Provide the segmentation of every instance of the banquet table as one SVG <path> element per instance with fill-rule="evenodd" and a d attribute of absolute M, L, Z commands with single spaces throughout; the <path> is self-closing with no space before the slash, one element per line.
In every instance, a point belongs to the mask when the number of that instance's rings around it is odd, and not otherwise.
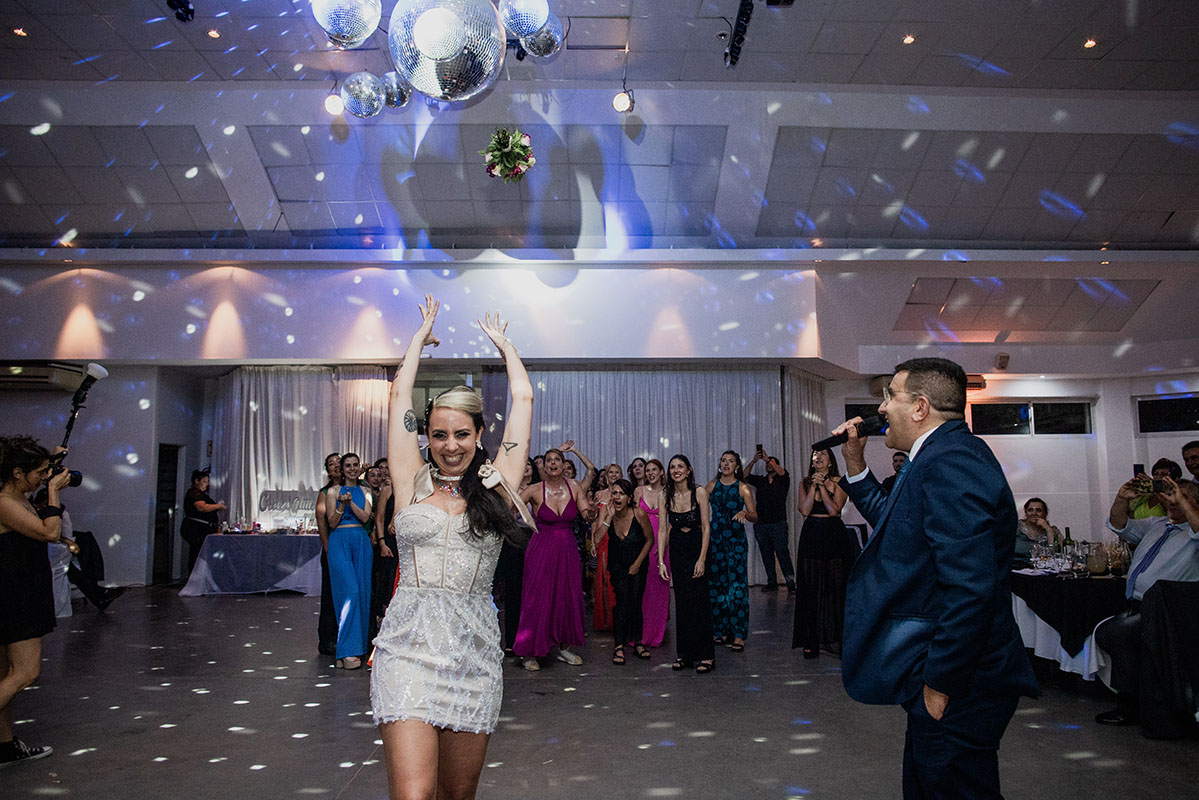
<path fill-rule="evenodd" d="M 1013 612 L 1026 647 L 1031 648 L 1037 656 L 1056 661 L 1062 670 L 1081 675 L 1085 680 L 1105 679 L 1108 668 L 1105 655 L 1095 646 L 1093 632 L 1098 623 L 1124 610 L 1127 606 L 1124 578 L 1090 577 L 1073 578 L 1047 574 L 1027 574 L 1021 570 L 1011 573 Z"/>
<path fill-rule="evenodd" d="M 219 594 L 244 594 L 288 590 L 301 592 L 309 596 L 319 596 L 321 590 L 320 537 L 316 535 L 278 534 L 214 534 L 206 537 L 188 581 L 180 594 L 184 596 Z"/>

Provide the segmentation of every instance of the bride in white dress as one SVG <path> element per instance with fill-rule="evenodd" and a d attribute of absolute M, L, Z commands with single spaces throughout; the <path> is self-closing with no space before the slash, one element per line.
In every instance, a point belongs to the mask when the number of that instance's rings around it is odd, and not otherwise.
<path fill-rule="evenodd" d="M 396 502 L 395 524 L 400 578 L 375 643 L 371 690 L 373 713 L 383 741 L 391 798 L 474 798 L 491 733 L 495 729 L 502 698 L 502 655 L 496 611 L 491 598 L 492 579 L 503 538 L 521 539 L 512 511 L 515 487 L 522 478 L 529 448 L 533 393 L 527 373 L 505 332 L 507 323 L 489 314 L 478 323 L 505 359 L 512 402 L 494 466 L 482 444 L 483 420 L 481 399 L 470 387 L 458 386 L 434 399 L 427 414 L 429 463 L 422 459 L 417 442 L 418 421 L 411 397 L 422 348 L 439 343 L 431 330 L 440 304 L 427 294 L 422 323 L 410 343 L 391 390 L 388 454 Z"/>

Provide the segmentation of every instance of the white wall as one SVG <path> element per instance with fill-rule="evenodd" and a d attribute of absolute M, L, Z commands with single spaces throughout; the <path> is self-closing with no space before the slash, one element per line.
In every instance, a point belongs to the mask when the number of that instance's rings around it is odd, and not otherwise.
<path fill-rule="evenodd" d="M 85 473 L 82 486 L 64 490 L 63 501 L 69 509 L 76 529 L 93 531 L 104 554 L 106 580 L 120 584 L 144 584 L 148 579 L 151 559 L 158 442 L 182 443 L 197 451 L 202 397 L 198 381 L 155 367 L 112 366 L 109 377 L 93 385 L 72 435 L 67 466 Z M 2 432 L 7 435 L 23 433 L 36 436 L 47 448 L 60 444 L 70 410 L 71 394 L 57 391 L 19 391 L 0 394 L 0 404 L 4 409 Z"/>
<path fill-rule="evenodd" d="M 983 436 L 1003 467 L 1019 507 L 1031 496 L 1041 496 L 1050 506 L 1050 521 L 1060 528 L 1070 526 L 1073 539 L 1096 540 L 1113 538 L 1103 525 L 1118 485 L 1129 479 L 1134 461 L 1148 465 L 1163 456 L 1181 463 L 1181 445 L 1199 437 L 1199 433 L 1177 434 L 1138 434 L 1136 427 L 1135 398 L 1199 391 L 1199 374 L 1172 376 L 1167 380 L 1117 378 L 1100 380 L 1047 377 L 988 377 L 987 389 L 971 393 L 967 401 L 1036 400 L 1091 401 L 1093 434 L 1081 435 Z M 879 401 L 869 395 L 868 381 L 831 381 L 825 389 L 829 420 L 842 420 L 844 403 Z M 879 442 L 867 445 L 867 463 L 878 476 L 891 475 L 890 452 Z M 856 509 L 846 511 L 846 521 L 862 521 Z"/>

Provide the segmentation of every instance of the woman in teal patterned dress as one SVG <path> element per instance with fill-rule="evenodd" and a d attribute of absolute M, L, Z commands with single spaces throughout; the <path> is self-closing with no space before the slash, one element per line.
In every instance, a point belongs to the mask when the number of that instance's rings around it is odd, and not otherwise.
<path fill-rule="evenodd" d="M 756 522 L 757 516 L 753 497 L 747 484 L 742 481 L 742 464 L 738 453 L 730 450 L 721 454 L 718 476 L 705 487 L 710 498 L 711 540 L 708 563 L 709 585 L 713 619 L 713 631 L 716 643 L 730 645 L 735 653 L 743 650 L 749 627 L 749 608 L 747 567 L 748 545 L 744 522 Z"/>

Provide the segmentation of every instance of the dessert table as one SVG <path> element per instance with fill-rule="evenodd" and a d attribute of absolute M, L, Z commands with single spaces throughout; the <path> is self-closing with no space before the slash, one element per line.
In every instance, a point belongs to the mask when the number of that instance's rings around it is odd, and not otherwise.
<path fill-rule="evenodd" d="M 213 534 L 206 537 L 188 581 L 180 594 L 186 596 L 221 594 L 247 594 L 286 590 L 297 591 L 309 596 L 319 596 L 321 589 L 321 543 L 318 534 L 256 533 L 252 534 Z"/>

